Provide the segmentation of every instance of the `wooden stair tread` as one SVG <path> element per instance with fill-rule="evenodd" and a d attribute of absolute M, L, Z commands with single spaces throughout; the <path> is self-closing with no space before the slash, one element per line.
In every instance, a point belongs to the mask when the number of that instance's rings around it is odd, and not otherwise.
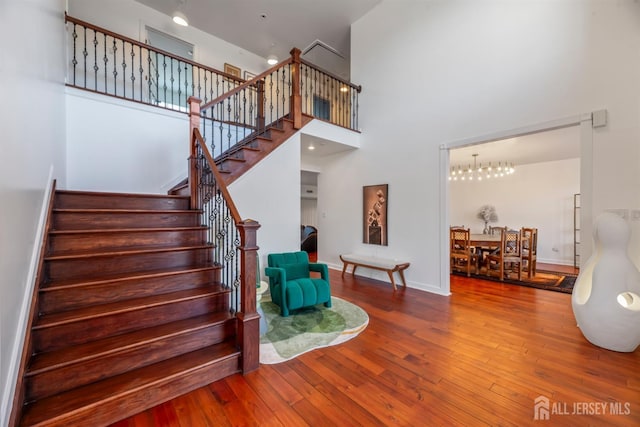
<path fill-rule="evenodd" d="M 82 229 L 60 230 L 51 230 L 48 234 L 55 235 L 63 235 L 86 234 L 107 234 L 124 233 L 147 232 L 161 232 L 184 231 L 206 230 L 209 228 L 205 226 L 184 226 L 182 227 L 146 227 L 124 228 L 102 229 Z"/>
<path fill-rule="evenodd" d="M 201 266 L 194 266 L 178 267 L 166 269 L 159 269 L 136 273 L 130 273 L 107 276 L 84 278 L 52 282 L 48 283 L 46 287 L 41 287 L 39 291 L 43 292 L 59 290 L 63 288 L 90 286 L 113 282 L 141 279 L 188 273 L 191 272 L 220 269 L 220 266 L 203 265 Z"/>
<path fill-rule="evenodd" d="M 70 194 L 75 195 L 98 196 L 103 196 L 107 197 L 111 196 L 116 197 L 147 198 L 172 199 L 170 198 L 179 199 L 189 199 L 189 196 L 172 195 L 162 194 L 140 193 L 129 193 L 107 192 L 92 191 L 76 190 L 56 190 L 56 194 Z"/>
<path fill-rule="evenodd" d="M 120 249 L 96 250 L 69 251 L 59 252 L 51 255 L 45 256 L 44 261 L 53 261 L 77 259 L 103 257 L 121 256 L 152 253 L 183 251 L 203 249 L 210 249 L 215 246 L 206 244 L 204 245 L 174 246 L 168 245 L 152 246 L 148 245 L 136 247 L 125 247 Z"/>
<path fill-rule="evenodd" d="M 97 407 L 101 402 L 119 399 L 124 399 L 150 386 L 159 386 L 170 383 L 182 375 L 194 372 L 203 367 L 214 364 L 222 360 L 239 357 L 239 352 L 233 343 L 224 342 L 160 362 L 84 386 L 56 395 L 42 399 L 30 404 L 25 408 L 22 420 L 22 425 L 35 425 L 39 423 L 55 422 L 57 418 L 81 409 L 89 407 Z"/>
<path fill-rule="evenodd" d="M 210 296 L 224 292 L 229 292 L 218 284 L 151 296 L 120 301 L 104 304 L 94 305 L 62 312 L 47 314 L 40 317 L 33 326 L 33 330 L 37 330 L 75 322 L 80 322 L 89 319 L 99 317 L 103 317 L 126 312 L 165 305 L 177 302 L 198 299 L 203 297 Z"/>
<path fill-rule="evenodd" d="M 212 313 L 169 323 L 115 336 L 105 338 L 79 345 L 49 352 L 37 354 L 33 357 L 26 376 L 31 376 L 72 364 L 101 357 L 105 355 L 173 336 L 183 333 L 208 327 L 213 324 L 220 323 L 233 318 L 230 313 Z"/>
<path fill-rule="evenodd" d="M 54 208 L 52 213 L 85 213 L 108 214 L 172 214 L 170 215 L 179 214 L 191 214 L 202 213 L 198 210 L 182 209 L 135 209 L 103 208 Z"/>

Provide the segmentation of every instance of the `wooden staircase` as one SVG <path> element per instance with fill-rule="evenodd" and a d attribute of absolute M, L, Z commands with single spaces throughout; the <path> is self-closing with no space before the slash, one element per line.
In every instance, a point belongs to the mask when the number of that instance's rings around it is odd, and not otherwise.
<path fill-rule="evenodd" d="M 206 243 L 206 228 L 201 226 L 200 211 L 189 210 L 189 198 L 181 196 L 163 196 L 57 191 L 54 195 L 33 322 L 26 344 L 30 355 L 19 391 L 23 401 L 19 426 L 100 426 L 109 424 L 219 379 L 240 371 L 240 355 L 236 342 L 237 324 L 229 309 L 229 291 L 220 281 L 220 268 L 211 264 L 212 246 Z"/>
<path fill-rule="evenodd" d="M 258 134 L 252 134 L 223 154 L 215 159 L 217 167 L 223 178 L 226 185 L 230 184 L 294 135 L 300 129 L 295 129 L 292 119 L 287 118 L 283 118 L 267 127 L 265 131 Z M 189 195 L 188 180 L 185 179 L 170 190 L 169 193 L 175 195 Z M 315 117 L 303 114 L 302 117 L 302 126 L 306 125 L 314 119 Z"/>

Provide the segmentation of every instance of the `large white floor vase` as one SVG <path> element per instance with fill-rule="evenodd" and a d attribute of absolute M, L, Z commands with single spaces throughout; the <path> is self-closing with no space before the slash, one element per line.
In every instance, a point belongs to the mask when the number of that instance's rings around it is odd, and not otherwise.
<path fill-rule="evenodd" d="M 628 255 L 628 245 L 631 234 L 630 227 L 624 219 L 614 213 L 603 213 L 596 220 L 593 231 L 594 243 L 594 253 L 582 268 L 572 292 L 572 308 L 579 327 L 586 339 L 594 345 L 618 352 L 633 352 L 640 344 L 640 272 Z"/>

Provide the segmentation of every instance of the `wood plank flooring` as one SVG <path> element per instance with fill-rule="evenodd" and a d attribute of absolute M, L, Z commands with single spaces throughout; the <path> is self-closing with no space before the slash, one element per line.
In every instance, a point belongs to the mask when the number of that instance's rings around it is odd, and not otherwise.
<path fill-rule="evenodd" d="M 534 419 L 534 399 L 542 395 L 551 400 L 549 425 L 588 426 L 640 426 L 640 350 L 630 353 L 616 353 L 593 346 L 584 339 L 576 326 L 571 308 L 570 295 L 456 276 L 451 278 L 452 296 L 446 297 L 403 288 L 394 293 L 388 284 L 347 275 L 342 281 L 339 272 L 331 271 L 333 294 L 358 304 L 370 315 L 370 323 L 366 330 L 356 338 L 338 346 L 320 349 L 279 365 L 261 365 L 259 370 L 244 376 L 238 374 L 199 389 L 118 423 L 113 426 L 323 426 L 327 425 L 372 426 L 392 425 L 405 426 L 505 426 L 546 425 Z M 594 415 L 595 408 L 605 413 Z M 623 414 L 611 414 L 614 409 Z"/>

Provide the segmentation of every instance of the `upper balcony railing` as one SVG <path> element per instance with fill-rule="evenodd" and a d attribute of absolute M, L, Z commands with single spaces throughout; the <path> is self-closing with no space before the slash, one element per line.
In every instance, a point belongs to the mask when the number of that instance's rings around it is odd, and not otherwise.
<path fill-rule="evenodd" d="M 245 80 L 156 48 L 67 15 L 66 18 L 69 50 L 68 57 L 67 85 L 89 91 L 176 111 L 188 113 L 188 97 L 196 97 L 207 104 L 244 84 Z M 295 82 L 300 99 L 301 114 L 306 114 L 352 130 L 358 130 L 358 98 L 361 88 L 298 57 L 299 69 Z M 268 116 L 272 111 L 276 117 L 284 109 L 289 109 L 292 80 L 288 67 L 270 78 L 257 76 L 250 92 L 245 95 L 251 98 L 246 110 L 236 112 L 254 117 L 243 119 L 244 125 L 257 127 L 258 113 L 261 112 Z M 235 131 L 241 131 L 237 120 L 226 120 Z M 249 110 L 251 103 L 253 110 Z"/>
<path fill-rule="evenodd" d="M 127 100 L 148 104 L 167 109 L 187 113 L 188 97 L 195 96 L 206 102 L 216 98 L 241 84 L 244 80 L 223 72 L 174 55 L 67 15 L 69 49 L 67 85 Z"/>

